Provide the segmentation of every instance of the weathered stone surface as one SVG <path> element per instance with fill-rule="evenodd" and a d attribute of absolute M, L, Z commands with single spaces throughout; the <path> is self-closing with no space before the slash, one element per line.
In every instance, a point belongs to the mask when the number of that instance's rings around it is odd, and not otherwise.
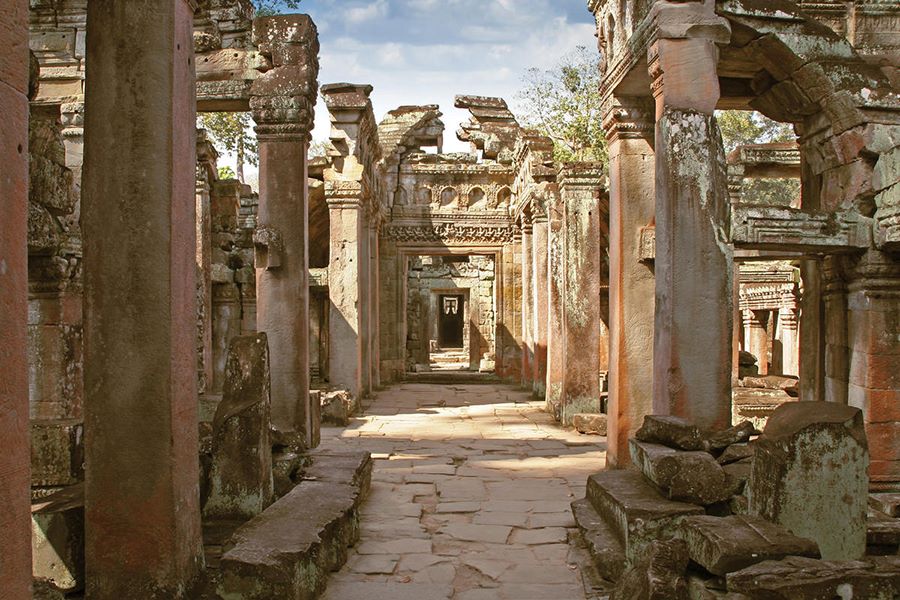
<path fill-rule="evenodd" d="M 643 424 L 635 436 L 637 440 L 655 443 L 685 450 L 695 451 L 704 449 L 704 436 L 702 430 L 685 419 L 676 416 L 656 415 L 649 415 L 644 418 Z"/>
<path fill-rule="evenodd" d="M 206 518 L 251 518 L 262 512 L 273 500 L 272 446 L 270 438 L 270 401 L 268 348 L 266 333 L 259 334 L 235 338 L 231 344 L 227 362 L 223 398 L 217 408 L 213 426 L 213 454 L 210 475 L 210 495 L 204 508 Z"/>
<path fill-rule="evenodd" d="M 676 539 L 667 541 L 654 541 L 647 547 L 646 552 L 620 579 L 611 595 L 609 600 L 688 600 L 688 587 L 684 576 L 689 562 L 687 546 L 683 540 Z"/>
<path fill-rule="evenodd" d="M 896 557 L 846 561 L 830 561 L 799 557 L 789 557 L 780 561 L 767 561 L 727 575 L 727 586 L 729 591 L 743 594 L 752 600 L 815 600 L 837 598 L 864 598 L 868 600 L 892 600 L 900 594 L 900 560 Z"/>
<path fill-rule="evenodd" d="M 578 432 L 583 434 L 598 435 L 604 436 L 607 435 L 607 415 L 603 414 L 598 414 L 580 413 L 573 416 L 573 425 Z"/>
<path fill-rule="evenodd" d="M 744 460 L 723 465 L 723 469 L 728 476 L 737 484 L 737 490 L 735 493 L 739 494 L 744 492 L 747 483 L 750 479 L 752 471 L 752 459 L 744 459 Z"/>
<path fill-rule="evenodd" d="M 50 583 L 55 589 L 67 592 L 74 592 L 82 589 L 85 583 L 84 540 L 84 484 L 78 484 L 64 489 L 48 497 L 32 503 L 32 572 L 34 577 Z"/>
<path fill-rule="evenodd" d="M 724 430 L 708 433 L 706 437 L 705 445 L 705 449 L 715 452 L 734 444 L 745 443 L 749 441 L 751 437 L 760 434 L 750 421 L 744 421 L 734 426 Z"/>
<path fill-rule="evenodd" d="M 571 507 L 577 525 L 581 531 L 589 552 L 598 571 L 605 578 L 612 581 L 618 581 L 627 567 L 622 541 L 618 539 L 614 531 L 603 520 L 587 499 L 582 499 L 573 502 Z"/>
<path fill-rule="evenodd" d="M 900 493 L 874 493 L 869 495 L 869 505 L 873 508 L 891 517 L 900 517 Z"/>
<path fill-rule="evenodd" d="M 83 425 L 80 420 L 32 420 L 31 425 L 31 474 L 32 486 L 43 487 L 73 485 L 84 478 L 84 450 Z"/>
<path fill-rule="evenodd" d="M 717 463 L 724 465 L 740 461 L 752 457 L 754 453 L 754 449 L 751 444 L 745 443 L 737 443 L 727 447 L 717 459 Z"/>
<path fill-rule="evenodd" d="M 799 378 L 774 375 L 768 375 L 763 377 L 757 377 L 751 376 L 745 377 L 740 381 L 743 387 L 751 388 L 770 389 L 783 390 L 793 397 L 799 396 Z"/>
<path fill-rule="evenodd" d="M 867 540 L 868 554 L 897 554 L 897 550 L 900 545 L 900 519 L 890 517 L 878 511 L 870 510 L 867 515 Z M 873 552 L 874 548 L 878 552 Z"/>
<path fill-rule="evenodd" d="M 707 505 L 725 501 L 738 492 L 738 483 L 733 481 L 709 453 L 700 451 L 678 451 L 662 445 L 631 440 L 631 459 L 649 480 L 658 486 L 669 499 L 696 504 Z"/>
<path fill-rule="evenodd" d="M 787 556 L 803 556 L 818 558 L 819 552 L 814 542 L 795 536 L 782 527 L 759 517 L 733 516 L 723 518 L 704 515 L 686 518 L 682 521 L 677 536 L 687 542 L 691 559 L 711 573 L 722 576 L 766 560 L 778 560 Z"/>
<path fill-rule="evenodd" d="M 682 517 L 704 513 L 700 506 L 668 500 L 646 482 L 641 474 L 633 471 L 605 471 L 588 477 L 587 497 L 600 516 L 612 526 L 625 547 L 627 559 L 632 563 L 642 555 L 652 541 L 672 537 Z"/>
<path fill-rule="evenodd" d="M 344 426 L 348 425 L 352 416 L 354 416 L 358 407 L 358 402 L 350 392 L 345 390 L 332 391 L 322 392 L 320 401 L 322 421 L 333 425 Z"/>
<path fill-rule="evenodd" d="M 862 414 L 859 409 L 831 402 L 793 402 L 780 406 L 769 420 L 764 433 L 755 443 L 756 449 L 748 491 L 750 513 L 779 523 L 798 535 L 812 539 L 817 543 L 824 558 L 831 560 L 860 558 L 865 552 L 868 454 Z"/>

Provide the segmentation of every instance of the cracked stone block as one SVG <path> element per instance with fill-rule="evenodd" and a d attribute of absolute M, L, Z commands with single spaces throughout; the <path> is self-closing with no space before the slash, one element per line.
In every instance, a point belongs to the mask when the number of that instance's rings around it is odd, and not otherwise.
<path fill-rule="evenodd" d="M 668 499 L 704 505 L 704 506 L 726 501 L 738 491 L 738 483 L 730 477 L 709 453 L 700 451 L 678 451 L 662 445 L 643 442 L 632 439 L 629 444 L 633 463 L 640 468 L 644 475 L 662 490 Z"/>
<path fill-rule="evenodd" d="M 677 536 L 687 542 L 691 560 L 700 565 L 712 574 L 722 576 L 766 560 L 779 560 L 787 556 L 804 556 L 818 559 L 819 553 L 815 542 L 794 535 L 786 529 L 759 517 L 733 516 L 723 518 L 703 515 L 683 519 Z"/>
<path fill-rule="evenodd" d="M 866 547 L 866 513 L 868 497 L 868 474 L 869 456 L 862 412 L 857 408 L 832 402 L 792 402 L 780 406 L 770 418 L 763 434 L 754 444 L 756 450 L 747 492 L 750 513 L 781 524 L 797 535 L 815 540 L 825 560 L 850 560 L 863 557 Z"/>
<path fill-rule="evenodd" d="M 642 425 L 635 435 L 636 439 L 640 441 L 655 443 L 684 450 L 695 451 L 704 449 L 704 436 L 699 427 L 679 417 L 663 415 L 647 415 Z"/>
<path fill-rule="evenodd" d="M 573 416 L 573 425 L 578 432 L 584 434 L 605 436 L 607 433 L 607 415 L 603 414 L 580 413 Z"/>
<path fill-rule="evenodd" d="M 689 560 L 687 546 L 684 541 L 677 540 L 655 541 L 650 544 L 642 558 L 623 574 L 610 597 L 611 600 L 688 600 L 688 589 L 685 577 Z"/>

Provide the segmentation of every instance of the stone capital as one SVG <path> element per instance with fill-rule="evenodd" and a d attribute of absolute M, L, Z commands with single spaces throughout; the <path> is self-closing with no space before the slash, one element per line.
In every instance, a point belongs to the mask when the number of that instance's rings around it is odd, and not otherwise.
<path fill-rule="evenodd" d="M 262 55 L 271 60 L 273 67 L 254 81 L 250 91 L 250 106 L 258 135 L 264 140 L 267 136 L 308 139 L 313 125 L 315 104 L 317 97 L 318 57 L 319 47 L 316 26 L 308 15 L 286 15 L 258 18 L 254 21 L 253 40 L 257 44 Z"/>
<path fill-rule="evenodd" d="M 574 162 L 563 164 L 558 173 L 558 179 L 559 189 L 562 195 L 569 193 L 576 192 L 574 193 L 599 190 L 603 185 L 605 174 L 605 169 L 602 163 L 596 162 Z"/>
<path fill-rule="evenodd" d="M 612 142 L 621 139 L 647 139 L 652 140 L 654 136 L 655 119 L 654 104 L 652 98 L 635 96 L 610 96 L 605 97 L 602 108 L 602 125 L 608 141 Z"/>

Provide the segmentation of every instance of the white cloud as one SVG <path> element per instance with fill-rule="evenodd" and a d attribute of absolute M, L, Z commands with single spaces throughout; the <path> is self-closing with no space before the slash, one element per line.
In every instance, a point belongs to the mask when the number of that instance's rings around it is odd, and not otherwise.
<path fill-rule="evenodd" d="M 352 7 L 347 9 L 345 17 L 347 21 L 353 24 L 358 24 L 374 20 L 383 17 L 387 15 L 388 7 L 387 0 L 377 0 L 365 6 L 357 7 Z"/>

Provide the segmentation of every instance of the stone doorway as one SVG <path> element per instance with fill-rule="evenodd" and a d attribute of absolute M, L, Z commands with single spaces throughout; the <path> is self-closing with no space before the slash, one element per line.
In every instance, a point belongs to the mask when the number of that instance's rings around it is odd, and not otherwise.
<path fill-rule="evenodd" d="M 440 294 L 439 299 L 440 312 L 438 316 L 438 346 L 443 349 L 464 349 L 465 297 L 462 295 Z"/>

